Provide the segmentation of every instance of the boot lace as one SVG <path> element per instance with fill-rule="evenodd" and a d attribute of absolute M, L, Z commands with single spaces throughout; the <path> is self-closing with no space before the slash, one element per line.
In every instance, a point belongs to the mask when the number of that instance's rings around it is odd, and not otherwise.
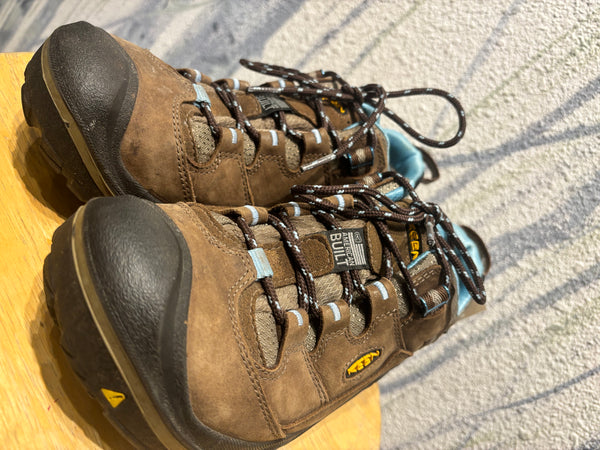
<path fill-rule="evenodd" d="M 374 224 L 382 244 L 382 263 L 380 276 L 391 279 L 394 273 L 394 260 L 404 280 L 409 301 L 418 308 L 422 308 L 423 302 L 400 251 L 389 231 L 388 222 L 425 225 L 428 245 L 440 265 L 444 287 L 450 292 L 451 285 L 450 274 L 453 267 L 473 299 L 481 305 L 487 300 L 482 278 L 464 245 L 455 232 L 452 224 L 437 204 L 421 201 L 407 179 L 394 172 L 382 173 L 383 178 L 391 178 L 406 190 L 412 201 L 407 207 L 400 206 L 376 190 L 362 184 L 355 184 L 335 186 L 299 185 L 292 187 L 291 193 L 298 202 L 303 202 L 313 216 L 329 230 L 341 229 L 339 219 L 360 219 Z M 315 281 L 301 248 L 299 236 L 289 216 L 298 215 L 298 203 L 292 202 L 270 208 L 267 223 L 279 232 L 295 272 L 299 306 L 307 311 L 309 315 L 318 315 L 320 307 L 316 297 Z M 343 293 L 341 298 L 350 305 L 356 296 L 366 295 L 366 290 L 357 270 L 340 271 Z M 278 300 L 272 277 L 264 277 L 260 281 L 277 324 L 284 325 L 285 313 Z M 226 214 L 242 229 L 248 250 L 259 248 L 251 227 L 240 213 L 232 211 Z M 353 195 L 353 204 L 340 204 L 331 200 L 335 196 L 345 194 Z"/>
<path fill-rule="evenodd" d="M 378 119 L 383 115 L 387 116 L 407 133 L 424 145 L 436 148 L 448 148 L 459 142 L 464 135 L 466 127 L 465 111 L 459 101 L 451 94 L 441 89 L 423 88 L 387 91 L 380 84 L 368 84 L 358 87 L 352 86 L 336 73 L 331 71 L 321 71 L 317 77 L 289 68 L 241 59 L 240 64 L 251 70 L 286 80 L 285 86 L 273 87 L 265 85 L 247 87 L 247 93 L 291 96 L 303 99 L 317 112 L 318 126 L 325 129 L 334 143 L 334 148 L 332 153 L 301 166 L 303 172 L 344 157 L 352 156 L 360 150 L 354 148 L 358 141 L 366 135 L 367 145 L 371 151 L 377 146 L 377 137 L 373 128 Z M 414 129 L 404 120 L 386 106 L 387 99 L 423 95 L 436 96 L 448 100 L 458 115 L 458 129 L 451 139 L 442 141 L 429 138 Z M 246 132 L 257 146 L 259 141 L 259 132 L 247 118 L 227 80 L 218 80 L 210 83 L 235 120 L 237 128 Z M 333 102 L 342 105 L 357 115 L 361 122 L 354 133 L 346 139 L 341 138 L 324 110 L 324 101 Z M 207 101 L 196 103 L 206 118 L 212 134 L 218 142 L 221 137 L 221 131 Z M 286 135 L 294 139 L 301 139 L 301 134 L 288 125 L 284 111 L 277 111 L 272 113 L 278 128 Z M 428 183 L 440 176 L 437 166 L 429 154 L 421 147 L 417 146 L 430 170 L 431 178 L 422 180 Z M 365 113 L 364 105 L 369 105 L 372 110 L 370 114 Z"/>

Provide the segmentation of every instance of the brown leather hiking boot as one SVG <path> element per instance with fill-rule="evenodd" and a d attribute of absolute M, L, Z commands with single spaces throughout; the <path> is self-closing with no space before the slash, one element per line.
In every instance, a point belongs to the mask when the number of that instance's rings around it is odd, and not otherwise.
<path fill-rule="evenodd" d="M 400 132 L 381 128 L 376 122 L 382 114 L 387 115 L 423 144 L 439 147 L 451 146 L 462 137 L 465 125 L 463 107 L 450 95 L 435 88 L 388 92 L 376 84 L 355 88 L 330 71 L 307 75 L 291 69 L 246 62 L 246 67 L 278 77 L 280 81 L 258 87 L 249 87 L 248 83 L 233 79 L 214 81 L 192 69 L 175 70 L 147 51 L 87 23 L 80 22 L 58 28 L 36 53 L 26 69 L 22 97 L 26 121 L 42 131 L 41 147 L 53 167 L 64 174 L 70 187 L 82 201 L 98 195 L 131 194 L 155 201 L 198 201 L 206 204 L 235 205 L 247 204 L 270 205 L 288 199 L 290 187 L 295 184 L 338 184 L 392 168 L 409 178 L 414 185 L 422 178 L 427 163 L 437 177 L 435 165 L 428 155 L 417 149 Z M 459 130 L 454 138 L 444 142 L 428 140 L 385 107 L 385 99 L 408 95 L 438 95 L 450 101 L 459 114 Z"/>
<path fill-rule="evenodd" d="M 92 199 L 55 232 L 51 252 L 44 264 L 45 290 L 49 306 L 62 332 L 61 342 L 88 391 L 101 403 L 107 415 L 137 446 L 174 448 L 251 447 L 271 448 L 292 440 L 422 347 L 434 341 L 457 320 L 477 311 L 486 300 L 481 274 L 489 268 L 489 257 L 477 235 L 453 226 L 437 205 L 420 201 L 406 180 L 393 174 L 375 190 L 359 184 L 340 186 L 298 186 L 293 189 L 297 201 L 267 209 L 259 207 L 206 207 L 196 203 L 158 205 L 132 196 Z M 410 196 L 392 203 L 406 192 Z"/>

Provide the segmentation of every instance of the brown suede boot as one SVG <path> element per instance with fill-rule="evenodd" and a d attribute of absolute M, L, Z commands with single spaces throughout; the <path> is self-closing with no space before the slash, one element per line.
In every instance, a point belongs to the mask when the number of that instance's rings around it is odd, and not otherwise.
<path fill-rule="evenodd" d="M 489 265 L 489 255 L 474 232 L 453 226 L 437 205 L 420 201 L 406 180 L 394 174 L 372 189 L 360 184 L 340 186 L 298 186 L 293 189 L 297 201 L 267 209 L 259 207 L 206 207 L 196 203 L 158 205 L 130 196 L 91 200 L 55 232 L 51 253 L 44 264 L 45 291 L 50 309 L 62 332 L 62 344 L 88 391 L 101 403 L 108 417 L 138 446 L 175 448 L 250 447 L 272 448 L 292 440 L 425 345 L 434 341 L 457 320 L 479 310 L 486 299 L 482 278 Z"/>
<path fill-rule="evenodd" d="M 98 195 L 130 194 L 161 202 L 188 201 L 224 205 L 271 205 L 289 198 L 289 188 L 295 184 L 338 184 L 393 168 L 411 180 L 414 186 L 423 176 L 427 164 L 435 178 L 438 170 L 429 156 L 415 147 L 399 132 L 382 128 L 376 123 L 382 114 L 389 116 L 421 143 L 436 147 L 447 147 L 459 141 L 465 129 L 464 112 L 456 99 L 441 90 L 423 89 L 387 92 L 378 84 L 354 88 L 332 72 L 307 75 L 294 70 L 244 61 L 248 68 L 278 77 L 280 81 L 256 87 L 235 79 L 212 81 L 209 77 L 191 69 L 176 70 L 147 51 L 87 23 L 81 22 L 59 27 L 36 53 L 26 69 L 22 95 L 24 113 L 28 123 L 42 131 L 41 147 L 54 168 L 64 174 L 70 187 L 82 201 Z M 412 95 L 435 95 L 447 99 L 458 111 L 459 129 L 455 137 L 443 142 L 426 139 L 384 106 L 387 98 Z"/>

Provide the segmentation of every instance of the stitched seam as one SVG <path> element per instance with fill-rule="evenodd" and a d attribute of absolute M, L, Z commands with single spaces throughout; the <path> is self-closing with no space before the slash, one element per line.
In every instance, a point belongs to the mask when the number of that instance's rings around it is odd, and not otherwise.
<path fill-rule="evenodd" d="M 271 380 L 275 380 L 281 377 L 281 376 L 285 371 L 287 367 L 289 360 L 289 354 L 294 351 L 287 351 L 282 357 L 281 361 L 277 367 L 270 369 L 266 367 L 253 363 L 255 370 L 260 373 L 261 378 Z M 293 346 L 297 348 L 297 345 Z"/>
<path fill-rule="evenodd" d="M 239 348 L 241 357 L 258 401 L 260 408 L 269 429 L 276 438 L 281 436 L 279 429 L 268 409 L 266 399 L 258 381 L 255 376 L 248 363 L 249 359 L 246 349 L 242 342 L 239 327 L 235 319 L 233 304 L 234 297 L 233 292 L 237 291 L 239 287 L 246 283 L 248 275 L 250 271 L 246 265 L 246 271 L 242 276 L 228 291 L 228 310 L 234 333 L 234 337 Z M 233 251 L 219 244 L 219 243 L 205 227 L 199 219 L 189 207 L 183 203 L 179 203 L 182 208 L 182 212 L 191 218 L 193 223 L 198 226 L 200 232 L 204 235 L 211 245 L 215 246 L 226 253 L 242 256 L 242 252 Z"/>
<path fill-rule="evenodd" d="M 235 151 L 227 152 L 229 151 L 218 150 L 216 145 L 215 150 L 215 154 L 211 157 L 207 163 L 203 164 L 199 164 L 198 162 L 194 161 L 188 157 L 188 162 L 190 163 L 192 171 L 195 173 L 212 173 L 216 171 L 223 160 L 224 159 L 239 159 L 243 157 L 240 151 L 234 152 Z M 192 126 L 189 123 L 188 126 Z M 194 119 L 192 118 L 190 121 Z"/>
<path fill-rule="evenodd" d="M 403 319 L 400 323 L 401 327 L 404 327 L 408 325 L 412 322 L 414 321 L 414 313 L 413 315 L 412 313 L 408 315 L 404 321 Z"/>
<path fill-rule="evenodd" d="M 347 334 L 348 341 L 352 343 L 361 343 L 369 339 L 374 332 L 375 327 L 377 323 L 386 318 L 390 316 L 394 316 L 398 311 L 397 307 L 394 309 L 386 312 L 379 315 L 372 319 L 371 324 L 365 333 L 365 334 L 359 337 L 355 337 L 351 334 Z"/>
<path fill-rule="evenodd" d="M 215 150 L 208 161 L 202 164 L 195 159 L 188 156 L 187 160 L 190 172 L 197 173 L 211 173 L 217 170 L 222 160 L 221 156 L 223 152 L 217 150 L 215 145 Z M 195 117 L 199 117 L 199 114 L 195 113 L 191 113 L 185 122 L 188 128 L 194 147 L 195 152 L 194 156 L 196 159 L 200 149 L 198 148 L 197 143 L 192 130 L 192 123 Z"/>
<path fill-rule="evenodd" d="M 276 162 L 279 169 L 281 173 L 289 178 L 297 178 L 301 177 L 305 173 L 298 170 L 297 172 L 292 172 L 284 161 L 284 157 L 275 155 L 262 155 L 258 154 L 253 165 L 247 168 L 248 174 L 251 175 L 255 175 L 265 161 L 272 161 Z"/>
<path fill-rule="evenodd" d="M 302 355 L 304 360 L 307 368 L 310 374 L 311 378 L 320 398 L 321 404 L 325 404 L 328 400 L 328 396 L 325 390 L 323 382 L 312 362 L 308 356 L 308 352 L 303 348 Z"/>
<path fill-rule="evenodd" d="M 258 331 L 256 325 L 256 302 L 258 295 L 251 300 L 250 299 L 251 306 L 250 317 L 254 318 L 251 320 L 252 328 L 254 334 L 253 336 L 254 340 L 258 343 L 259 342 Z M 259 354 L 262 364 L 266 366 L 266 360 L 265 362 L 264 354 L 261 350 L 259 344 Z"/>
<path fill-rule="evenodd" d="M 213 173 L 218 170 L 223 160 L 228 159 L 240 159 L 239 155 L 234 155 L 230 153 L 225 153 L 219 151 L 212 161 L 208 165 L 204 167 L 200 167 L 194 162 L 191 166 L 192 171 L 197 174 L 208 174 Z"/>
<path fill-rule="evenodd" d="M 336 397 L 329 400 L 329 404 L 324 408 L 320 407 L 313 410 L 304 415 L 302 419 L 292 422 L 287 423 L 282 423 L 282 427 L 286 430 L 291 428 L 295 428 L 301 424 L 310 424 L 314 423 L 314 417 L 322 413 L 323 410 L 328 410 L 330 413 L 368 387 L 376 380 L 370 382 L 370 378 L 365 378 L 349 388 L 349 389 Z M 389 364 L 390 358 L 387 358 L 378 370 L 380 371 L 387 364 Z M 378 375 L 373 374 L 375 379 L 377 379 Z"/>
<path fill-rule="evenodd" d="M 253 197 L 250 191 L 250 185 L 248 171 L 240 156 L 237 160 L 238 165 L 243 178 L 243 187 L 245 199 L 247 204 L 254 204 Z"/>
<path fill-rule="evenodd" d="M 382 145 L 380 144 L 385 140 L 387 143 L 387 138 L 376 128 L 376 133 L 380 135 L 376 137 L 378 145 L 376 146 L 376 150 L 375 154 L 379 157 L 377 163 L 377 172 L 384 170 L 389 166 L 389 161 L 387 161 L 386 155 Z M 373 165 L 375 167 L 375 160 Z"/>
<path fill-rule="evenodd" d="M 247 252 L 242 251 L 238 250 L 234 250 L 224 245 L 210 232 L 206 229 L 206 225 L 199 219 L 191 208 L 184 203 L 179 203 L 178 205 L 182 206 L 182 212 L 188 216 L 192 221 L 203 233 L 209 242 L 214 246 L 222 250 L 226 253 L 233 255 L 237 255 L 242 257 L 247 256 Z"/>
<path fill-rule="evenodd" d="M 414 277 L 414 284 L 418 284 L 423 281 L 427 278 L 438 269 L 439 266 L 433 266 L 424 270 Z"/>
<path fill-rule="evenodd" d="M 323 410 L 328 410 L 330 413 L 357 395 L 363 390 L 371 384 L 362 380 L 362 382 L 350 387 L 350 389 L 342 394 L 330 400 L 328 405 L 324 408 L 320 407 L 313 410 L 304 415 L 302 419 L 292 422 L 281 424 L 284 429 L 294 428 L 301 424 L 314 424 L 314 417 L 322 413 Z M 340 403 L 340 399 L 344 399 L 344 401 Z M 333 407 L 334 403 L 336 407 Z"/>
<path fill-rule="evenodd" d="M 145 56 L 153 60 L 153 64 L 148 65 L 153 66 L 159 70 L 166 73 L 171 74 L 173 69 L 151 52 L 147 49 L 142 49 L 141 53 Z M 180 82 L 179 78 L 176 78 L 178 84 L 183 87 L 187 85 L 187 81 L 182 77 Z"/>
<path fill-rule="evenodd" d="M 401 349 L 406 349 L 406 347 L 403 339 L 403 335 L 401 332 L 401 326 L 400 321 L 398 316 L 394 316 L 393 320 L 394 324 L 394 338 L 397 346 Z"/>
<path fill-rule="evenodd" d="M 266 422 L 272 434 L 277 437 L 280 436 L 278 428 L 273 416 L 269 411 L 266 398 L 254 371 L 251 368 L 252 364 L 244 344 L 241 339 L 239 327 L 235 318 L 235 313 L 233 304 L 234 298 L 233 294 L 244 282 L 249 272 L 248 268 L 244 274 L 228 291 L 228 310 L 230 315 L 230 319 L 235 338 L 247 373 L 250 379 L 255 394 L 258 400 L 259 406 Z"/>
<path fill-rule="evenodd" d="M 375 257 L 374 256 L 370 250 L 369 255 L 369 259 L 371 264 L 371 268 L 372 268 L 374 272 L 379 272 L 381 269 L 381 256 L 379 263 L 376 263 Z M 367 242 L 369 250 L 374 248 L 375 246 L 374 240 L 371 236 L 371 233 L 368 232 L 366 224 L 365 223 L 364 229 L 364 233 L 367 239 Z M 376 271 L 375 269 L 375 265 L 378 264 L 379 266 Z"/>
<path fill-rule="evenodd" d="M 183 96 L 179 96 L 174 99 L 172 107 L 172 118 L 175 137 L 177 158 L 178 172 L 185 200 L 194 201 L 195 197 L 191 183 L 190 177 L 185 164 L 185 152 L 182 143 L 182 138 L 179 120 L 179 109 L 181 104 L 185 97 Z"/>
<path fill-rule="evenodd" d="M 342 335 L 346 333 L 346 329 L 342 329 L 327 335 L 327 337 L 319 342 L 318 345 L 318 350 L 315 352 L 311 354 L 311 358 L 316 361 L 317 360 L 321 357 L 325 350 L 329 341 L 334 338 L 340 335 Z"/>
<path fill-rule="evenodd" d="M 291 354 L 295 352 L 300 348 L 300 349 L 304 348 L 304 341 L 299 341 L 292 345 L 290 345 L 282 356 L 282 358 L 278 366 L 271 368 L 254 364 L 255 369 L 260 372 L 262 377 L 266 379 L 273 380 L 279 378 L 286 369 Z M 256 297 L 254 301 L 256 301 Z"/>
<path fill-rule="evenodd" d="M 316 360 L 320 358 L 325 350 L 330 340 L 340 335 L 345 335 L 348 342 L 352 344 L 361 344 L 370 338 L 374 331 L 375 325 L 380 321 L 389 316 L 394 316 L 398 309 L 394 309 L 385 313 L 380 314 L 373 319 L 366 333 L 362 336 L 358 338 L 355 337 L 350 334 L 347 328 L 342 329 L 328 335 L 324 339 L 318 343 L 318 350 L 311 356 Z"/>

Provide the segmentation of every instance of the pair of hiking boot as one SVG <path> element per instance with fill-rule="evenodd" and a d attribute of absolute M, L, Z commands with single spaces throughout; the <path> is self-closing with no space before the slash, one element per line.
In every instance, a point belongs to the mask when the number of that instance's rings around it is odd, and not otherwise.
<path fill-rule="evenodd" d="M 428 89 L 388 92 L 376 84 L 355 88 L 333 72 L 306 74 L 292 69 L 244 61 L 244 66 L 279 78 L 258 87 L 235 79 L 213 80 L 193 69 L 174 69 L 145 50 L 82 21 L 57 29 L 36 53 L 26 69 L 22 97 L 27 122 L 41 130 L 42 150 L 55 170 L 60 171 L 75 194 L 86 203 L 54 233 L 52 249 L 44 264 L 44 285 L 48 306 L 61 331 L 61 342 L 87 390 L 101 403 L 109 419 L 137 446 L 154 448 L 275 447 L 290 441 L 371 384 L 418 349 L 434 341 L 456 321 L 480 309 L 485 302 L 483 278 L 489 267 L 489 256 L 479 237 L 470 229 L 454 226 L 437 205 L 420 200 L 414 189 L 428 166 L 435 178 L 438 170 L 427 153 L 411 144 L 399 131 L 380 127 L 378 118 L 385 114 L 422 144 L 440 147 L 454 145 L 464 134 L 464 113 L 456 99 L 440 90 Z M 433 141 L 420 135 L 384 105 L 387 98 L 426 94 L 444 96 L 456 108 L 460 124 L 456 137 L 446 142 Z"/>

